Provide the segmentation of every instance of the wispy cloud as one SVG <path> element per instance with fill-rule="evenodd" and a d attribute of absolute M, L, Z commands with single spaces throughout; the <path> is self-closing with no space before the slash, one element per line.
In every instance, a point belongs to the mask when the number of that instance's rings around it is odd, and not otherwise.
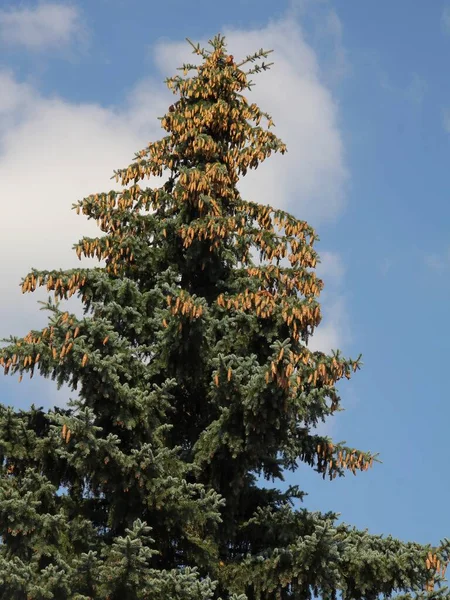
<path fill-rule="evenodd" d="M 329 9 L 324 22 L 324 26 L 322 32 L 324 37 L 329 39 L 332 45 L 333 52 L 331 54 L 333 57 L 333 64 L 332 73 L 334 78 L 339 79 L 348 73 L 350 69 L 350 64 L 343 41 L 343 28 L 342 23 L 334 9 Z"/>
<path fill-rule="evenodd" d="M 0 10 L 0 41 L 5 44 L 23 47 L 35 51 L 43 50 L 67 44 L 84 33 L 79 11 L 75 6 L 56 3 L 41 3 L 35 7 Z"/>
<path fill-rule="evenodd" d="M 343 40 L 343 24 L 336 11 L 331 0 L 289 0 L 289 15 L 291 19 L 304 23 L 308 31 L 309 37 L 319 58 L 322 74 L 322 78 L 330 83 L 335 83 L 351 72 L 351 64 Z"/>
<path fill-rule="evenodd" d="M 395 100 L 408 103 L 411 106 L 418 108 L 422 107 L 428 91 L 428 84 L 425 78 L 416 72 L 410 74 L 408 85 L 399 85 L 397 81 L 391 79 L 386 69 L 380 65 L 379 59 L 375 54 L 370 57 L 371 65 L 382 89 L 391 95 Z"/>

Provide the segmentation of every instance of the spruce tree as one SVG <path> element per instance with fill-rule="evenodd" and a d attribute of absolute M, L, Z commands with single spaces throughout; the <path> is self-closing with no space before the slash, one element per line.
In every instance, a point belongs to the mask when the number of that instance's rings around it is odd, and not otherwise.
<path fill-rule="evenodd" d="M 243 199 L 237 189 L 239 179 L 275 152 L 285 153 L 285 145 L 271 132 L 272 119 L 242 94 L 252 86 L 249 77 L 270 67 L 263 49 L 237 63 L 227 52 L 224 37 L 216 36 L 207 49 L 192 45 L 198 60 L 166 83 L 178 98 L 160 122 L 167 135 L 139 152 L 131 165 L 114 173 L 123 190 L 94 194 L 73 205 L 77 212 L 97 221 L 102 236 L 82 239 L 75 247 L 78 256 L 98 257 L 102 267 L 30 272 L 21 282 L 24 294 L 43 286 L 54 295 L 44 305 L 50 313 L 48 327 L 5 340 L 0 357 L 5 374 L 39 374 L 78 393 L 66 408 L 17 410 L 0 406 L 0 599 L 206 600 L 215 598 L 247 600 L 330 598 L 371 599 L 399 594 L 404 598 L 447 594 L 438 588 L 448 559 L 449 542 L 433 547 L 373 535 L 338 522 L 336 513 L 311 512 L 301 507 L 302 490 L 260 486 L 260 477 L 275 482 L 304 462 L 329 479 L 369 469 L 376 457 L 317 434 L 316 425 L 341 407 L 336 383 L 358 369 L 361 361 L 346 359 L 337 351 L 329 355 L 308 349 L 308 340 L 322 319 L 318 299 L 323 284 L 313 271 L 319 259 L 313 246 L 317 236 L 311 227 L 286 212 Z M 83 304 L 83 317 L 64 311 L 63 302 L 75 294 Z M 149 176 L 168 176 L 163 186 L 151 188 L 142 184 Z"/>

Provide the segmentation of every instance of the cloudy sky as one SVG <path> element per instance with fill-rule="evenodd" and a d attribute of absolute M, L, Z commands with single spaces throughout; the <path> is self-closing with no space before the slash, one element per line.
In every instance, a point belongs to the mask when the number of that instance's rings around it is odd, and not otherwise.
<path fill-rule="evenodd" d="M 278 134 L 288 144 L 288 155 L 272 159 L 241 183 L 242 194 L 249 199 L 286 208 L 300 218 L 308 220 L 320 234 L 321 273 L 327 286 L 323 296 L 324 321 L 313 342 L 323 349 L 340 348 L 351 357 L 363 353 L 364 369 L 341 387 L 345 411 L 326 427 L 336 440 L 380 453 L 383 463 L 367 473 L 327 483 L 304 467 L 288 478 L 308 490 L 307 507 L 341 512 L 343 520 L 374 532 L 435 543 L 450 533 L 450 516 L 441 508 L 450 491 L 447 456 L 450 344 L 450 202 L 450 139 L 450 82 L 447 58 L 450 54 L 450 2 L 323 0 L 230 0 L 226 2 L 167 0 L 161 3 L 138 0 L 88 0 L 53 2 L 3 0 L 0 4 L 0 241 L 1 264 L 0 335 L 21 334 L 44 324 L 45 316 L 35 303 L 45 295 L 21 296 L 19 281 L 32 267 L 47 269 L 78 265 L 71 247 L 83 235 L 95 234 L 95 228 L 69 209 L 73 202 L 90 193 L 110 189 L 112 169 L 128 165 L 135 151 L 161 135 L 156 117 L 163 114 L 172 97 L 162 82 L 190 54 L 184 38 L 205 41 L 220 31 L 227 36 L 230 50 L 237 58 L 262 47 L 275 49 L 273 70 L 258 77 L 252 97 L 273 116 Z M 0 378 L 0 401 L 17 406 L 50 405 L 68 400 L 68 390 L 56 391 L 51 381 Z"/>

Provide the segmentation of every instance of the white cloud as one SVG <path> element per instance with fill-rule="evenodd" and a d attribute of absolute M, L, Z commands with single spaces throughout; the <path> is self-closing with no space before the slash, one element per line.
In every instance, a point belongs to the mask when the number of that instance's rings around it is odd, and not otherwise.
<path fill-rule="evenodd" d="M 342 349 L 342 346 L 350 341 L 349 322 L 346 306 L 345 298 L 341 295 L 337 295 L 331 298 L 324 299 L 322 312 L 323 316 L 323 320 L 315 332 L 308 344 L 309 348 L 314 351 L 318 350 L 322 352 L 328 353 L 332 350 Z"/>
<path fill-rule="evenodd" d="M 76 7 L 71 5 L 54 3 L 40 3 L 35 8 L 19 8 L 0 11 L 0 39 L 3 43 L 25 47 L 30 50 L 40 50 L 66 44 L 75 37 L 83 33 L 80 16 Z"/>
<path fill-rule="evenodd" d="M 350 328 L 350 324 L 346 308 L 345 297 L 342 290 L 345 274 L 345 267 L 339 254 L 334 252 L 320 251 L 319 253 L 321 261 L 317 268 L 317 274 L 324 282 L 324 289 L 321 299 L 323 319 L 319 326 L 314 333 L 308 345 L 311 350 L 319 350 L 323 352 L 328 353 L 332 350 L 342 349 L 342 346 L 351 341 Z"/>
<path fill-rule="evenodd" d="M 99 232 L 94 224 L 70 210 L 71 204 L 83 196 L 116 187 L 110 179 L 113 169 L 128 165 L 136 151 L 163 135 L 157 117 L 163 115 L 173 96 L 162 83 L 143 80 L 130 92 L 128 104 L 120 109 L 107 108 L 97 104 L 75 104 L 61 98 L 43 96 L 34 88 L 17 80 L 11 72 L 0 72 L 0 174 L 2 201 L 2 216 L 0 222 L 0 253 L 3 258 L 1 267 L 3 292 L 0 304 L 0 337 L 25 334 L 31 327 L 39 327 L 45 323 L 46 314 L 37 312 L 36 300 L 47 297 L 43 292 L 21 296 L 19 281 L 32 267 L 43 269 L 68 268 L 79 265 L 71 246 L 84 235 L 95 235 Z M 343 208 L 347 175 L 336 107 L 331 92 L 321 83 L 320 68 L 314 51 L 305 41 L 299 26 L 283 21 L 259 30 L 226 32 L 230 49 L 236 57 L 243 56 L 264 45 L 276 49 L 274 70 L 256 77 L 256 85 L 251 97 L 274 116 L 277 134 L 288 144 L 288 155 L 272 158 L 244 181 L 241 187 L 244 197 L 260 202 L 287 208 L 301 218 L 306 218 L 314 224 L 337 216 Z M 341 338 L 344 309 L 342 298 L 325 305 L 326 320 L 314 337 L 314 342 L 337 348 Z M 192 60 L 186 43 L 163 43 L 155 47 L 155 59 L 164 76 L 172 75 L 185 58 Z M 322 269 L 337 280 L 343 276 L 342 264 L 333 254 L 322 252 Z M 57 38 L 56 33 L 47 36 L 35 32 L 34 43 Z M 60 28 L 60 39 L 68 39 L 70 29 Z"/>
<path fill-rule="evenodd" d="M 342 282 L 345 272 L 345 267 L 339 254 L 327 251 L 319 251 L 320 263 L 317 267 L 317 275 L 324 280 L 325 284 L 329 283 L 330 281 L 339 287 Z"/>
<path fill-rule="evenodd" d="M 16 81 L 12 73 L 8 71 L 0 72 L 0 88 L 2 92 L 0 96 L 0 117 L 7 116 L 9 120 L 11 116 L 21 111 L 29 104 L 33 94 L 32 88 L 26 84 L 21 84 Z"/>

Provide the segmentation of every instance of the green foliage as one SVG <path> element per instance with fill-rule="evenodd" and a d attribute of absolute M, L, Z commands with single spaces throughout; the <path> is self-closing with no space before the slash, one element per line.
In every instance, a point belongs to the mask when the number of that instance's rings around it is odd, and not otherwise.
<path fill-rule="evenodd" d="M 401 593 L 401 597 L 446 596 L 446 588 L 433 590 L 449 557 L 447 540 L 438 549 L 376 536 L 337 524 L 337 515 L 312 513 L 294 506 L 304 493 L 294 486 L 284 492 L 258 487 L 258 475 L 275 481 L 303 461 L 329 479 L 369 468 L 377 457 L 315 434 L 315 426 L 341 407 L 335 383 L 359 369 L 360 361 L 309 350 L 307 341 L 321 321 L 318 297 L 323 285 L 313 272 L 319 258 L 313 247 L 317 236 L 310 226 L 283 211 L 242 199 L 237 188 L 238 179 L 275 152 L 286 152 L 284 144 L 271 132 L 272 119 L 242 95 L 252 85 L 247 76 L 268 69 L 263 49 L 237 65 L 219 35 L 208 50 L 193 46 L 201 64 L 183 66 L 184 74 L 166 81 L 178 98 L 160 122 L 167 135 L 138 153 L 130 166 L 114 173 L 123 190 L 90 195 L 75 205 L 77 211 L 98 222 L 102 236 L 82 239 L 75 247 L 78 256 L 98 257 L 105 265 L 97 268 L 30 272 L 22 282 L 23 293 L 44 285 L 55 296 L 42 307 L 50 312 L 49 326 L 19 339 L 12 336 L 0 351 L 0 362 L 6 374 L 39 374 L 71 387 L 79 396 L 65 408 L 17 410 L 0 406 L 0 599 L 33 599 L 272 600 L 323 598 L 369 599 Z M 83 319 L 62 310 L 60 303 L 76 293 L 84 307 Z M 141 188 L 139 183 L 147 177 L 164 175 L 168 179 L 158 188 Z"/>

